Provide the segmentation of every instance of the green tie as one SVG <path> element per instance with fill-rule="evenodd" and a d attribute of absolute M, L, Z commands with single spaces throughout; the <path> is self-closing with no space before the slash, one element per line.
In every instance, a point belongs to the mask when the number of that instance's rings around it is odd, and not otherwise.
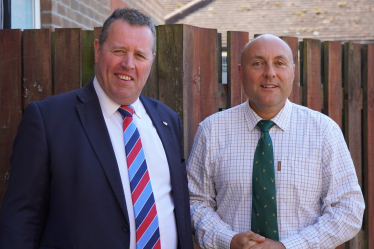
<path fill-rule="evenodd" d="M 257 125 L 261 131 L 261 136 L 258 142 L 254 157 L 253 169 L 252 188 L 253 192 L 252 197 L 252 215 L 251 230 L 267 238 L 274 240 L 279 241 L 277 218 L 277 210 L 276 195 L 273 150 L 272 142 L 269 131 L 274 124 L 274 122 L 267 120 L 261 120 Z"/>

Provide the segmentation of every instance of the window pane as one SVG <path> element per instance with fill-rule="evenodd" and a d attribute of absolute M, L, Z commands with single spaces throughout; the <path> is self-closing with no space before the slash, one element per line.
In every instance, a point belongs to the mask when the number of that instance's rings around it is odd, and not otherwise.
<path fill-rule="evenodd" d="M 12 0 L 11 3 L 11 23 L 12 29 L 30 29 L 34 28 L 33 21 L 33 14 L 34 10 L 33 5 L 33 0 Z"/>

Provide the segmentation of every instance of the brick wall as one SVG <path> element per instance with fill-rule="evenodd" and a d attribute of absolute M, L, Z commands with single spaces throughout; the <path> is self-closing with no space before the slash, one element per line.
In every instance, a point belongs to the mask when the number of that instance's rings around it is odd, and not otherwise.
<path fill-rule="evenodd" d="M 56 28 L 79 28 L 91 30 L 95 27 L 100 27 L 106 19 L 112 12 L 115 8 L 130 7 L 135 8 L 152 17 L 152 18 L 156 24 L 164 24 L 164 13 L 163 0 L 40 0 L 41 10 L 41 28 L 50 28 L 53 30 Z"/>
<path fill-rule="evenodd" d="M 164 0 L 111 0 L 111 11 L 112 11 L 116 8 L 129 7 L 138 9 L 144 13 L 152 17 L 153 21 L 158 25 L 161 24 L 165 24 L 164 17 Z"/>
<path fill-rule="evenodd" d="M 50 28 L 53 30 L 56 28 L 79 28 L 92 30 L 94 26 L 95 27 L 100 27 L 108 16 L 110 15 L 110 4 L 111 0 L 40 0 L 41 10 L 41 28 Z"/>

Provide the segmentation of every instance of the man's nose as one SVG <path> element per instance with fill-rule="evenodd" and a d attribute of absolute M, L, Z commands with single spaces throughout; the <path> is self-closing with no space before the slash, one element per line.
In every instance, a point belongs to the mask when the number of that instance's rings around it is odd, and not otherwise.
<path fill-rule="evenodd" d="M 274 68 L 275 67 L 271 64 L 267 64 L 265 67 L 264 73 L 264 77 L 269 78 L 274 78 L 276 74 Z"/>
<path fill-rule="evenodd" d="M 135 68 L 134 59 L 133 55 L 129 54 L 126 54 L 122 59 L 121 66 L 127 70 L 133 70 Z"/>

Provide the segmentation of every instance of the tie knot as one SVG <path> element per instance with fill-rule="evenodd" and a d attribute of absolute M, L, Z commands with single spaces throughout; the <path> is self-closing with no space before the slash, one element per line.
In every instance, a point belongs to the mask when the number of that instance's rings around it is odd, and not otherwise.
<path fill-rule="evenodd" d="M 130 105 L 128 106 L 122 106 L 119 108 L 118 109 L 118 110 L 122 116 L 123 118 L 128 117 L 132 117 L 134 112 L 134 108 Z"/>
<path fill-rule="evenodd" d="M 262 120 L 258 122 L 257 125 L 260 129 L 263 132 L 267 132 L 271 129 L 274 124 L 275 123 L 269 120 Z"/>

